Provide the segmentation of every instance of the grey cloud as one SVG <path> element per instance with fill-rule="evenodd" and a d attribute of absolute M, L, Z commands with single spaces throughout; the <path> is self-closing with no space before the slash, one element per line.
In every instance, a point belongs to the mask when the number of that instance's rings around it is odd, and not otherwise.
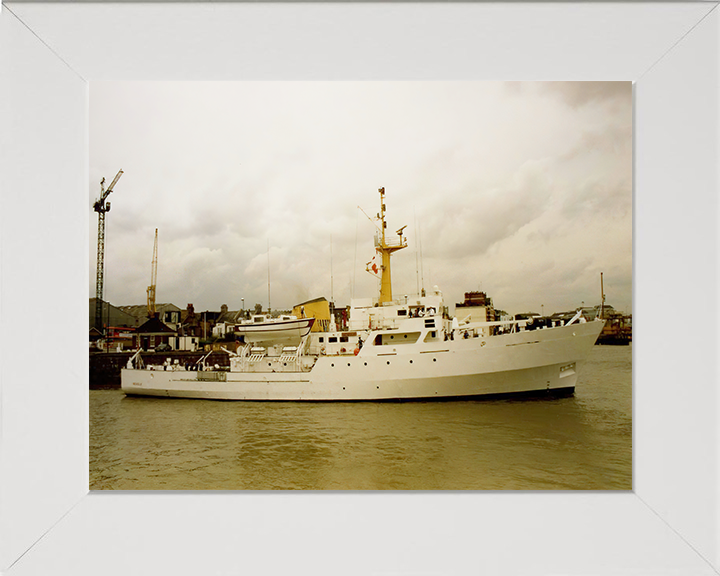
<path fill-rule="evenodd" d="M 632 209 L 631 182 L 625 179 L 605 179 L 591 178 L 575 187 L 572 193 L 568 194 L 563 201 L 561 215 L 569 222 L 582 217 L 616 217 L 628 215 Z"/>
<path fill-rule="evenodd" d="M 608 126 L 601 130 L 584 131 L 575 146 L 563 155 L 559 157 L 558 161 L 571 161 L 592 154 L 597 155 L 620 156 L 627 164 L 626 168 L 630 167 L 631 158 L 632 132 L 631 120 L 629 117 L 627 122 Z"/>
<path fill-rule="evenodd" d="M 548 92 L 559 95 L 566 103 L 572 107 L 581 107 L 588 104 L 593 103 L 617 99 L 630 99 L 632 91 L 632 84 L 626 81 L 610 82 L 600 82 L 589 81 L 585 82 L 549 82 L 540 84 L 541 88 Z"/>
<path fill-rule="evenodd" d="M 442 211 L 438 209 L 431 220 L 428 235 L 438 238 L 438 242 L 430 245 L 433 256 L 460 257 L 484 253 L 497 243 L 516 234 L 522 228 L 541 215 L 552 192 L 552 180 L 546 164 L 542 162 L 527 162 L 513 177 L 506 186 L 487 191 L 483 191 L 472 184 L 467 185 L 465 192 L 461 195 L 462 201 L 444 205 Z M 446 216 L 450 220 L 449 225 L 445 220 Z"/>

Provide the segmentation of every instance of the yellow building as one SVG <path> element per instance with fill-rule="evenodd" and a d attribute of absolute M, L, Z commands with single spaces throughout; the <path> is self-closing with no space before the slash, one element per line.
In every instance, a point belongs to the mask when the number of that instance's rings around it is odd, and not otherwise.
<path fill-rule="evenodd" d="M 328 331 L 331 316 L 330 313 L 329 303 L 323 296 L 297 305 L 292 309 L 292 314 L 299 318 L 304 317 L 308 318 L 312 317 L 316 319 L 311 331 L 315 332 L 321 332 Z"/>

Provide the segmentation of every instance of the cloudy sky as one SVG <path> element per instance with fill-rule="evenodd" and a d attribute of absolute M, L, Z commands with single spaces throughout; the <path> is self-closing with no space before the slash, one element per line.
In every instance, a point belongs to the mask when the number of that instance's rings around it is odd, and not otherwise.
<path fill-rule="evenodd" d="M 272 309 L 282 309 L 322 295 L 343 307 L 354 297 L 377 296 L 378 281 L 364 270 L 373 253 L 374 224 L 357 207 L 374 216 L 379 210 L 378 188 L 385 187 L 389 234 L 404 225 L 409 247 L 393 255 L 392 277 L 395 298 L 437 285 L 450 305 L 462 301 L 464 291 L 484 290 L 498 308 L 514 313 L 530 310 L 547 313 L 600 303 L 600 275 L 603 271 L 607 304 L 632 313 L 632 88 L 630 83 L 380 82 L 140 82 L 97 82 L 90 85 L 89 261 L 90 273 L 89 297 L 95 297 L 97 215 L 92 208 L 104 176 L 108 184 L 120 168 L 125 172 L 108 198 L 113 205 L 106 222 L 105 299 L 115 305 L 144 304 L 150 279 L 154 232 L 159 231 L 157 301 L 203 310 L 235 309 L 268 303 L 268 271 Z"/>

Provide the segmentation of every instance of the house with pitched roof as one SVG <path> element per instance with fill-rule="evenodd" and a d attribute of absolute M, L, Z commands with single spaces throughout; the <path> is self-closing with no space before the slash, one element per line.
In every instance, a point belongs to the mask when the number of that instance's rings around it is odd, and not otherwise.
<path fill-rule="evenodd" d="M 156 304 L 156 310 L 158 319 L 175 330 L 179 328 L 181 321 L 181 309 L 177 306 L 171 303 L 164 303 L 160 304 Z M 141 305 L 129 305 L 119 306 L 118 308 L 127 314 L 135 318 L 136 322 L 135 326 L 139 326 L 144 323 L 148 318 L 148 308 L 146 303 Z"/>

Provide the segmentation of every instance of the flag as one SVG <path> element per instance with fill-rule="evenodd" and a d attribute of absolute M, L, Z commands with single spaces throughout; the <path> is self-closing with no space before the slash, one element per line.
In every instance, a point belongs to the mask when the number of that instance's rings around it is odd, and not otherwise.
<path fill-rule="evenodd" d="M 380 266 L 377 262 L 377 254 L 376 253 L 372 260 L 366 263 L 366 271 L 376 276 L 378 276 L 380 270 Z"/>

